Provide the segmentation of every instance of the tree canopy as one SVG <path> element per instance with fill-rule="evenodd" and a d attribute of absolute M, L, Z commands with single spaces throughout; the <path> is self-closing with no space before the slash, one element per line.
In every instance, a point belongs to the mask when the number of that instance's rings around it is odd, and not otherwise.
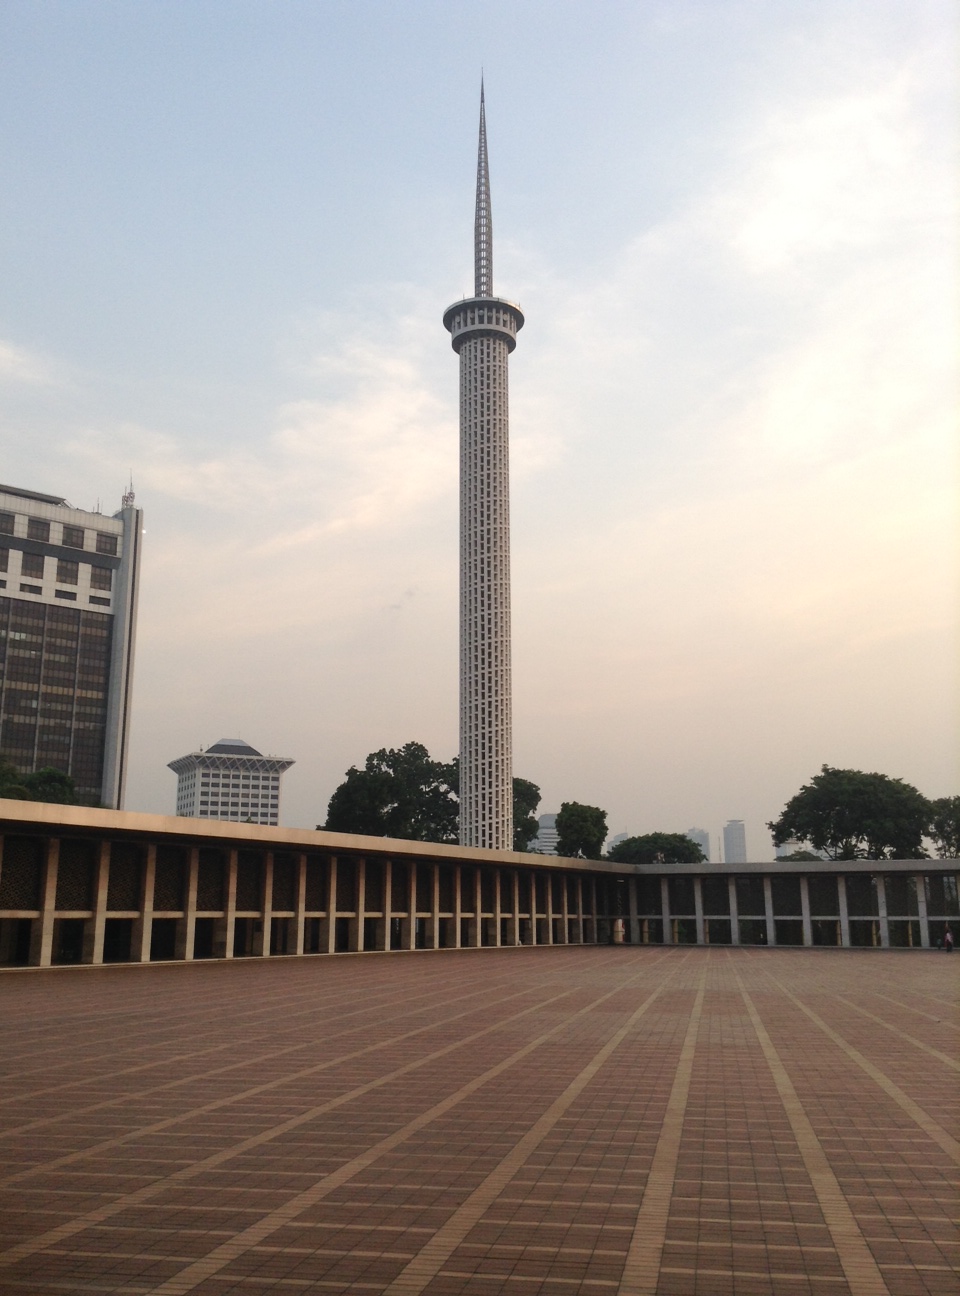
<path fill-rule="evenodd" d="M 523 852 L 527 851 L 531 842 L 537 835 L 539 826 L 535 813 L 539 805 L 541 797 L 540 788 L 530 781 L 515 777 L 513 781 L 513 814 L 514 836 L 513 846 L 514 850 Z"/>
<path fill-rule="evenodd" d="M 50 767 L 45 767 L 28 774 L 21 774 L 13 763 L 5 758 L 0 758 L 0 798 L 63 804 L 76 804 L 80 801 L 72 777 L 64 772 Z"/>
<path fill-rule="evenodd" d="M 399 749 L 382 749 L 367 756 L 363 769 L 351 767 L 329 801 L 325 830 L 438 842 L 457 842 L 459 831 L 459 760 L 455 757 L 450 763 L 433 760 L 423 745 L 412 741 Z M 524 851 L 538 831 L 538 824 L 534 814 L 540 802 L 540 789 L 527 779 L 513 779 L 514 849 Z"/>
<path fill-rule="evenodd" d="M 410 742 L 398 749 L 382 749 L 368 755 L 362 770 L 352 766 L 331 797 L 324 827 L 328 830 L 436 842 L 456 842 L 458 835 L 458 807 L 455 772 L 452 764 L 434 761 L 422 744 Z"/>
<path fill-rule="evenodd" d="M 930 803 L 930 821 L 928 827 L 928 833 L 940 858 L 960 858 L 960 796 L 933 799 Z"/>
<path fill-rule="evenodd" d="M 558 838 L 556 849 L 558 856 L 599 860 L 607 833 L 606 811 L 596 807 L 574 802 L 563 802 L 556 818 L 556 827 Z"/>
<path fill-rule="evenodd" d="M 900 858 L 905 859 L 926 858 L 921 841 L 929 826 L 930 804 L 917 789 L 901 780 L 882 774 L 832 768 L 824 764 L 820 772 L 789 801 L 778 819 L 768 824 L 776 846 L 790 839 L 810 843 L 814 850 L 823 851 L 831 860 Z"/>
<path fill-rule="evenodd" d="M 609 860 L 623 863 L 640 864 L 659 862 L 674 864 L 679 863 L 697 863 L 705 861 L 706 857 L 700 846 L 685 835 L 678 833 L 654 832 L 625 839 L 615 844 L 608 853 Z"/>

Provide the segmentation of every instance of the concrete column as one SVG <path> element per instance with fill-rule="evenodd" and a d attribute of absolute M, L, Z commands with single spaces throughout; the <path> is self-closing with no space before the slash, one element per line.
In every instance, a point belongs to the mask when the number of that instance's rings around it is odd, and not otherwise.
<path fill-rule="evenodd" d="M 663 924 L 664 944 L 674 944 L 670 913 L 668 880 L 665 875 L 660 878 L 661 890 L 662 920 Z"/>
<path fill-rule="evenodd" d="M 110 854 L 110 841 L 101 840 L 99 846 L 94 878 L 93 919 L 85 928 L 83 946 L 83 963 L 102 964 L 109 878 Z"/>
<path fill-rule="evenodd" d="M 354 917 L 350 919 L 348 948 L 352 952 L 362 952 L 364 948 L 364 923 L 366 899 L 365 892 L 365 874 L 366 862 L 365 858 L 358 858 L 356 862 L 356 881 L 355 908 Z"/>
<path fill-rule="evenodd" d="M 771 878 L 764 875 L 763 882 L 767 945 L 773 947 L 776 943 L 776 938 L 774 920 Z"/>
<path fill-rule="evenodd" d="M 638 914 L 637 880 L 634 875 L 628 879 L 629 927 L 629 935 L 630 943 L 635 945 L 641 943 L 640 924 Z"/>
<path fill-rule="evenodd" d="M 416 863 L 408 862 L 407 867 L 407 911 L 408 915 L 403 933 L 402 947 L 407 950 L 412 951 L 416 949 L 416 889 L 417 867 Z"/>
<path fill-rule="evenodd" d="M 440 927 L 439 878 L 439 868 L 438 864 L 433 864 L 431 880 L 431 914 L 430 925 L 432 930 L 427 932 L 427 947 L 435 949 L 440 948 Z"/>
<path fill-rule="evenodd" d="M 238 850 L 234 848 L 227 851 L 224 905 L 224 917 L 222 921 L 222 937 L 215 937 L 214 953 L 230 960 L 234 957 L 236 918 L 236 902 L 238 867 Z M 222 950 L 218 949 L 222 938 Z"/>
<path fill-rule="evenodd" d="M 462 904 L 461 879 L 462 870 L 459 863 L 451 866 L 454 870 L 454 948 L 461 948 Z"/>
<path fill-rule="evenodd" d="M 845 876 L 841 874 L 838 877 L 838 891 L 841 932 L 841 945 L 846 948 L 850 947 L 850 935 Z"/>
<path fill-rule="evenodd" d="M 890 948 L 888 913 L 885 888 L 885 876 L 878 872 L 877 879 L 878 912 L 880 935 L 880 944 L 882 948 Z"/>
<path fill-rule="evenodd" d="M 272 916 L 273 882 L 273 851 L 266 851 L 264 857 L 262 884 L 262 913 L 261 930 L 258 937 L 255 937 L 253 950 L 254 956 L 269 957 L 270 951 Z"/>
<path fill-rule="evenodd" d="M 918 917 L 919 919 L 921 948 L 930 949 L 928 913 L 926 899 L 925 880 L 924 875 L 916 875 L 915 879 L 917 891 Z"/>
<path fill-rule="evenodd" d="M 802 876 L 800 880 L 801 902 L 801 907 L 803 927 L 803 945 L 809 947 L 813 945 L 812 934 L 812 925 L 809 900 L 809 880 L 807 876 Z"/>
<path fill-rule="evenodd" d="M 495 935 L 494 946 L 499 947 L 501 943 L 501 892 L 502 874 L 499 867 L 494 867 L 493 871 L 494 877 L 494 919 L 493 917 Z"/>
<path fill-rule="evenodd" d="M 152 936 L 156 865 L 156 842 L 149 842 L 146 848 L 146 859 L 144 871 L 144 879 L 140 918 L 134 922 L 131 946 L 131 959 L 136 962 L 149 962 Z"/>
<path fill-rule="evenodd" d="M 695 915 L 697 940 L 698 946 L 707 943 L 703 909 L 701 879 L 695 876 L 694 881 Z"/>
<path fill-rule="evenodd" d="M 472 898 L 473 918 L 469 920 L 468 931 L 468 942 L 470 947 L 478 948 L 482 945 L 481 890 L 481 868 L 477 865 L 473 870 L 473 894 Z"/>
<path fill-rule="evenodd" d="M 731 923 L 731 939 L 733 945 L 740 945 L 739 918 L 738 913 L 736 887 L 736 881 L 735 877 L 731 875 L 728 879 L 728 889 Z"/>
<path fill-rule="evenodd" d="M 60 838 L 48 838 L 46 845 L 46 856 L 41 901 L 41 910 L 39 919 L 34 921 L 31 934 L 30 965 L 48 967 L 52 961 L 52 956 L 60 841 Z"/>
<path fill-rule="evenodd" d="M 188 851 L 188 872 L 184 916 L 179 925 L 177 935 L 177 957 L 189 961 L 194 959 L 195 929 L 197 902 L 199 847 L 190 847 Z"/>
<path fill-rule="evenodd" d="M 327 896 L 326 901 L 326 932 L 321 925 L 320 952 L 333 953 L 335 948 L 336 896 L 337 874 L 337 856 L 330 856 L 328 863 Z"/>
<path fill-rule="evenodd" d="M 530 909 L 529 917 L 531 936 L 531 944 L 535 947 L 538 943 L 537 937 L 538 907 L 536 891 L 536 877 L 532 871 L 526 870 L 527 874 Z"/>

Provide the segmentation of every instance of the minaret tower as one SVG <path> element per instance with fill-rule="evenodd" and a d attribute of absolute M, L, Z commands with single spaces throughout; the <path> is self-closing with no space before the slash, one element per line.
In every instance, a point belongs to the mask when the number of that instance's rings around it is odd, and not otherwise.
<path fill-rule="evenodd" d="M 483 86 L 481 88 L 475 235 L 475 295 L 449 307 L 442 318 L 460 362 L 460 840 L 463 845 L 505 850 L 513 847 L 509 472 L 508 359 L 525 318 L 517 305 L 492 295 L 492 226 Z"/>

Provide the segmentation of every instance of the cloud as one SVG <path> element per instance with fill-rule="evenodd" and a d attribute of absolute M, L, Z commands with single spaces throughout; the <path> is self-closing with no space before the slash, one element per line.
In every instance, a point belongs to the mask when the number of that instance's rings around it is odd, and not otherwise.
<path fill-rule="evenodd" d="M 59 381 L 50 362 L 40 356 L 10 342 L 0 339 L 0 384 L 21 384 L 31 386 L 55 386 Z"/>

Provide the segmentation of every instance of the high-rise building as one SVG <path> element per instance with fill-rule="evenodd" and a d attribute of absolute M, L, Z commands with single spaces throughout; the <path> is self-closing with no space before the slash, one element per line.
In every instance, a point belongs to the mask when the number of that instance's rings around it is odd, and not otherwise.
<path fill-rule="evenodd" d="M 728 822 L 723 829 L 724 862 L 728 864 L 739 864 L 747 862 L 745 827 L 743 821 L 735 820 Z"/>
<path fill-rule="evenodd" d="M 178 816 L 248 822 L 271 826 L 278 826 L 282 774 L 295 763 L 292 759 L 264 756 L 240 738 L 223 738 L 206 750 L 194 752 L 170 762 L 168 767 L 178 775 L 176 810 Z"/>
<path fill-rule="evenodd" d="M 460 843 L 499 850 L 513 848 L 509 468 L 508 359 L 525 318 L 516 304 L 493 296 L 491 212 L 484 97 L 481 89 L 475 228 L 475 293 L 447 308 L 443 320 L 460 364 Z"/>
<path fill-rule="evenodd" d="M 113 809 L 123 807 L 130 717 L 143 513 L 135 506 L 132 488 L 112 516 L 73 507 L 63 498 L 10 486 L 0 486 L 0 753 L 25 774 L 48 766 L 70 774 L 80 796 Z"/>
<path fill-rule="evenodd" d="M 531 844 L 531 851 L 543 855 L 557 855 L 558 833 L 556 827 L 557 814 L 553 813 L 539 816 L 538 821 L 538 834 Z"/>
<path fill-rule="evenodd" d="M 686 837 L 698 845 L 702 850 L 706 860 L 709 862 L 711 858 L 710 841 L 709 833 L 705 830 L 701 828 L 691 828 L 686 831 Z"/>

